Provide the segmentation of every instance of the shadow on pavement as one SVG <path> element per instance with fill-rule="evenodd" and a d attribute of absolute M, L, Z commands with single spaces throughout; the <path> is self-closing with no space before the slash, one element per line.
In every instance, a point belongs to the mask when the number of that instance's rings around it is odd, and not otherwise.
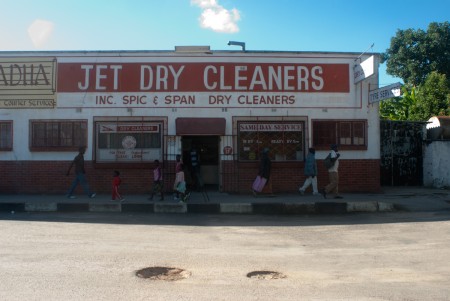
<path fill-rule="evenodd" d="M 59 223 L 82 223 L 105 224 L 142 225 L 146 225 L 167 226 L 172 225 L 194 227 L 299 227 L 353 225 L 359 225 L 399 223 L 424 223 L 433 222 L 450 221 L 450 210 L 441 210 L 443 211 L 411 212 L 367 213 L 350 213 L 339 215 L 297 215 L 293 216 L 285 215 L 263 215 L 253 214 L 249 215 L 235 214 L 175 214 L 117 213 L 60 213 L 56 212 L 46 213 L 27 212 L 23 213 L 0 213 L 0 221 L 46 222 Z"/>

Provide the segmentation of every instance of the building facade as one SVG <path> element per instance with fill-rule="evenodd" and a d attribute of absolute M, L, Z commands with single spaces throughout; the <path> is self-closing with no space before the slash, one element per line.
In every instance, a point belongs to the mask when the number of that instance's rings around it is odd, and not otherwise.
<path fill-rule="evenodd" d="M 272 192 L 295 192 L 303 181 L 303 162 L 309 147 L 315 147 L 319 170 L 319 187 L 329 182 L 327 172 L 321 163 L 328 153 L 331 144 L 338 144 L 340 152 L 340 191 L 345 192 L 375 192 L 380 190 L 380 132 L 378 103 L 369 103 L 369 91 L 378 88 L 378 54 L 310 52 L 212 51 L 207 47 L 180 47 L 171 51 L 0 52 L 0 166 L 2 173 L 0 193 L 65 193 L 72 179 L 65 174 L 79 147 L 86 146 L 86 170 L 90 185 L 98 193 L 110 193 L 113 170 L 118 170 L 122 173 L 124 194 L 145 193 L 151 188 L 154 159 L 162 162 L 166 190 L 170 192 L 174 177 L 175 156 L 181 154 L 188 172 L 191 149 L 197 148 L 200 155 L 202 177 L 207 188 L 225 192 L 248 193 L 258 170 L 258 162 L 262 149 L 269 147 L 272 161 Z M 369 61 L 373 70 L 369 75 L 361 71 L 359 63 Z"/>

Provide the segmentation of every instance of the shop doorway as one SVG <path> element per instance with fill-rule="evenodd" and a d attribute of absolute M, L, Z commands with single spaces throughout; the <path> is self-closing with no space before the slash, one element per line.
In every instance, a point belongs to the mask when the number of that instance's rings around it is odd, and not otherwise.
<path fill-rule="evenodd" d="M 200 176 L 205 190 L 215 191 L 219 191 L 219 152 L 220 136 L 182 136 L 182 153 L 187 183 L 191 189 L 196 189 L 196 186 L 194 172 L 191 162 L 191 151 L 195 148 L 198 153 L 200 164 Z"/>

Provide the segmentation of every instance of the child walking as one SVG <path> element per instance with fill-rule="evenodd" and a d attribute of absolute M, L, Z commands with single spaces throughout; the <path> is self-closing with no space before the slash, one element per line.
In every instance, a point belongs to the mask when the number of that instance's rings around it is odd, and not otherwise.
<path fill-rule="evenodd" d="M 151 194 L 149 198 L 149 200 L 153 200 L 154 195 L 157 193 L 161 194 L 160 195 L 160 201 L 164 201 L 163 182 L 162 171 L 161 169 L 159 160 L 154 160 L 155 167 L 153 171 L 153 176 L 154 180 L 152 189 Z"/>
<path fill-rule="evenodd" d="M 111 201 L 115 201 L 117 200 L 122 202 L 126 199 L 122 197 L 119 192 L 119 187 L 122 181 L 120 177 L 120 172 L 116 170 L 114 172 L 112 184 L 112 197 Z"/>
<path fill-rule="evenodd" d="M 180 201 L 180 203 L 185 202 L 183 203 L 187 202 L 190 196 L 190 192 L 187 191 L 185 177 L 184 169 L 184 165 L 182 164 L 180 165 L 180 169 L 177 173 L 176 176 L 176 180 L 174 186 L 174 190 L 180 195 L 180 199 L 175 199 Z"/>

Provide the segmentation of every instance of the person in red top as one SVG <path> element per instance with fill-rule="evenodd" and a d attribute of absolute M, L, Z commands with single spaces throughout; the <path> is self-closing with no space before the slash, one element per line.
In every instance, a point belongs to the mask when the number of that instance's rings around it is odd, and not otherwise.
<path fill-rule="evenodd" d="M 122 202 L 126 199 L 122 197 L 119 192 L 119 187 L 122 181 L 120 177 L 120 172 L 116 170 L 114 173 L 112 184 L 112 200 L 110 201 L 115 201 L 117 200 Z"/>

